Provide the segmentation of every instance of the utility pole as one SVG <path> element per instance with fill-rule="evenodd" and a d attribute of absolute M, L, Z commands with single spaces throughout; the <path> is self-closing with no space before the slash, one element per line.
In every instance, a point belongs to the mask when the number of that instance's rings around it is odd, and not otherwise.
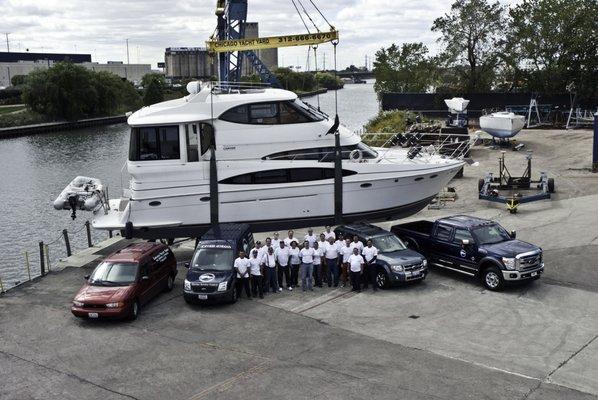
<path fill-rule="evenodd" d="M 365 70 L 368 71 L 368 57 L 366 53 L 365 58 Z"/>
<path fill-rule="evenodd" d="M 326 71 L 326 54 L 324 51 L 323 56 L 323 71 Z"/>
<path fill-rule="evenodd" d="M 126 45 L 127 57 L 127 64 L 130 64 L 129 53 L 129 40 L 127 37 L 126 41 Z"/>
<path fill-rule="evenodd" d="M 9 34 L 11 33 L 5 33 L 6 40 L 7 52 L 10 52 L 9 38 Z"/>

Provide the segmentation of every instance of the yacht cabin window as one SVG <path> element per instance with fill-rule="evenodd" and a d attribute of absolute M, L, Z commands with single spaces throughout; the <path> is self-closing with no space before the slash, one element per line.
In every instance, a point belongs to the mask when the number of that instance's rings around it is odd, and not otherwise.
<path fill-rule="evenodd" d="M 314 181 L 334 178 L 334 168 L 290 168 L 283 169 L 260 171 L 227 178 L 219 182 L 222 184 L 269 184 L 290 183 Z M 346 170 L 342 170 L 343 176 L 348 176 L 356 174 L 356 171 Z"/>
<path fill-rule="evenodd" d="M 323 147 L 321 148 L 313 148 L 293 150 L 275 153 L 269 155 L 262 158 L 264 160 L 276 159 L 277 160 L 313 160 L 323 162 L 334 162 L 334 147 Z M 378 153 L 368 146 L 363 143 L 359 143 L 355 145 L 343 146 L 341 148 L 341 153 L 342 159 L 347 159 L 351 158 L 351 152 L 355 150 L 361 151 L 362 157 L 364 159 L 374 159 L 378 157 Z"/>
<path fill-rule="evenodd" d="M 323 121 L 323 117 L 312 111 L 308 108 L 303 107 L 294 101 L 282 101 L 280 102 L 268 102 L 237 106 L 223 113 L 219 119 L 229 122 L 248 124 L 261 124 L 266 125 L 289 124 Z"/>
<path fill-rule="evenodd" d="M 177 124 L 173 126 L 146 127 L 132 128 L 131 133 L 130 142 L 129 161 L 135 161 L 166 160 L 180 159 L 179 128 Z"/>

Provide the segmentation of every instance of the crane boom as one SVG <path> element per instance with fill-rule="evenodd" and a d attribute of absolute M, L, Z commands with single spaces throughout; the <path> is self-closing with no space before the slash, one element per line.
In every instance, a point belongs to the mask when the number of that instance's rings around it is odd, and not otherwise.
<path fill-rule="evenodd" d="M 337 30 L 332 29 L 331 31 L 308 34 L 274 36 L 249 39 L 215 40 L 213 38 L 205 43 L 209 52 L 214 53 L 254 50 L 273 48 L 310 45 L 314 45 L 338 40 L 339 35 Z"/>

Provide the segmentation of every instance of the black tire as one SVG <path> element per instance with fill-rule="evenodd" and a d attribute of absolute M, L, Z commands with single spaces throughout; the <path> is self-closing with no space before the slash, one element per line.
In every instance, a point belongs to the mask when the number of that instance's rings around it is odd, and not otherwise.
<path fill-rule="evenodd" d="M 168 275 L 166 283 L 164 290 L 165 292 L 169 292 L 173 290 L 174 286 L 174 279 L 173 275 Z"/>
<path fill-rule="evenodd" d="M 419 247 L 416 241 L 410 238 L 406 238 L 404 241 L 408 248 L 415 251 L 419 252 Z"/>
<path fill-rule="evenodd" d="M 504 279 L 501 271 L 498 267 L 494 266 L 489 267 L 485 268 L 482 274 L 481 279 L 482 277 L 482 282 L 487 289 L 493 291 L 497 291 L 501 290 L 504 284 Z"/>
<path fill-rule="evenodd" d="M 131 321 L 133 321 L 137 319 L 140 313 L 141 308 L 138 300 L 136 300 L 132 303 L 131 307 L 130 312 L 128 319 Z"/>
<path fill-rule="evenodd" d="M 485 180 L 480 178 L 478 181 L 478 192 L 481 192 L 485 182 Z"/>
<path fill-rule="evenodd" d="M 387 273 L 383 269 L 379 269 L 377 272 L 376 279 L 376 285 L 381 289 L 388 289 L 390 285 L 390 280 Z"/>
<path fill-rule="evenodd" d="M 554 178 L 548 178 L 548 192 L 551 193 L 555 193 L 555 187 Z"/>
<path fill-rule="evenodd" d="M 233 286 L 231 292 L 231 296 L 230 303 L 233 304 L 237 302 L 238 298 L 237 288 L 236 284 L 233 283 Z"/>

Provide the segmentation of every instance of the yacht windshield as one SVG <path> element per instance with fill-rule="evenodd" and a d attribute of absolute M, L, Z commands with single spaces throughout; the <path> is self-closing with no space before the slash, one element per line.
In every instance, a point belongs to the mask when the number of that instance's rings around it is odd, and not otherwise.
<path fill-rule="evenodd" d="M 503 242 L 511 239 L 510 235 L 499 225 L 489 225 L 480 227 L 473 229 L 472 233 L 476 239 L 477 243 L 481 245 L 486 244 L 493 244 Z"/>
<path fill-rule="evenodd" d="M 89 278 L 89 284 L 96 286 L 127 286 L 131 284 L 135 281 L 137 275 L 138 267 L 138 263 L 108 262 L 104 262 L 98 265 Z"/>
<path fill-rule="evenodd" d="M 403 243 L 397 236 L 393 235 L 389 235 L 385 236 L 376 237 L 372 238 L 373 246 L 377 248 L 380 253 L 389 253 L 404 250 L 407 248 Z"/>
<path fill-rule="evenodd" d="M 203 271 L 205 270 L 214 271 L 228 271 L 232 269 L 233 265 L 233 250 L 224 248 L 214 248 L 204 247 L 198 249 L 194 255 L 191 264 L 191 269 Z"/>
<path fill-rule="evenodd" d="M 296 105 L 309 114 L 316 120 L 318 121 L 329 118 L 327 114 L 319 110 L 313 106 L 308 103 L 306 103 L 301 100 L 297 98 L 297 99 L 294 100 L 294 104 Z"/>

